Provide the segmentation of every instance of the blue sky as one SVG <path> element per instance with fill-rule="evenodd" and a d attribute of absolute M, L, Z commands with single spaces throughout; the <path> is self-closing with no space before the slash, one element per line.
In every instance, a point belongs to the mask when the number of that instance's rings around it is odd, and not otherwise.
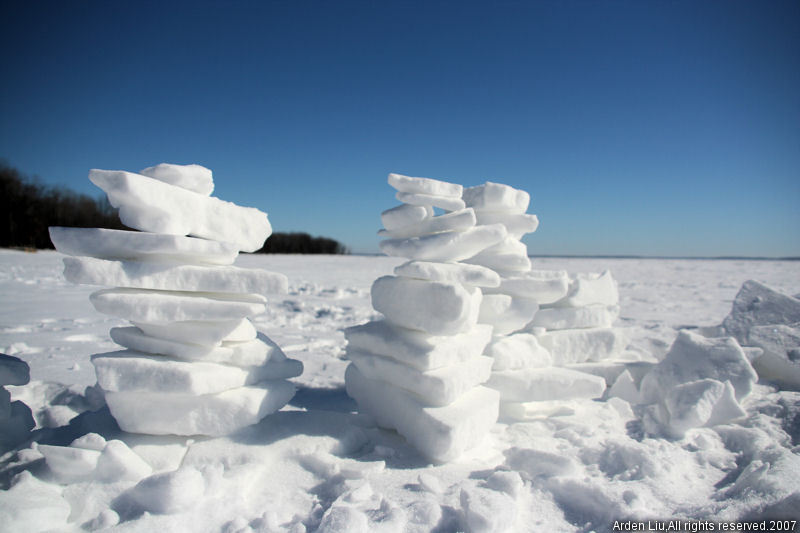
<path fill-rule="evenodd" d="M 10 0 L 0 8 L 0 157 L 25 173 L 96 196 L 87 174 L 90 168 L 137 170 L 159 162 L 200 163 L 214 170 L 217 197 L 267 211 L 276 231 L 302 231 L 336 238 L 358 252 L 376 252 L 381 211 L 398 204 L 385 178 L 389 172 L 443 179 L 471 186 L 490 179 L 527 190 L 532 197 L 530 212 L 540 215 L 540 230 L 524 238 L 531 254 L 623 254 L 693 256 L 800 256 L 800 3 L 767 1 L 346 1 L 178 2 L 128 1 L 34 2 Z"/>

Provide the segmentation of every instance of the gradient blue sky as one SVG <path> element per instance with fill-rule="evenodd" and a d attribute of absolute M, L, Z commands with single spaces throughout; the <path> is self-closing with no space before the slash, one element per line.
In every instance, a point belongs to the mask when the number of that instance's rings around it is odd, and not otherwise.
<path fill-rule="evenodd" d="M 530 191 L 541 229 L 524 239 L 532 254 L 588 254 L 800 256 L 800 2 L 752 1 L 304 1 L 223 2 L 107 1 L 37 2 L 10 0 L 0 6 L 0 157 L 27 174 L 97 196 L 86 176 L 90 168 L 137 170 L 159 162 L 200 163 L 214 170 L 217 197 L 267 211 L 276 231 L 301 231 L 337 238 L 357 252 L 376 252 L 381 211 L 398 204 L 385 178 L 389 172 L 444 179 L 470 186 L 491 179 Z"/>

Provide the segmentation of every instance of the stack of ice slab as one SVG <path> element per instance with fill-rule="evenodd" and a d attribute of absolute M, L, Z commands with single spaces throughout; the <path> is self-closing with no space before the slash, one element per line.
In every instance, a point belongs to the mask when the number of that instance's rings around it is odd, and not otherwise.
<path fill-rule="evenodd" d="M 501 396 L 501 411 L 511 417 L 527 411 L 528 402 L 543 402 L 600 397 L 606 388 L 601 378 L 564 367 L 564 357 L 569 357 L 562 344 L 552 342 L 542 327 L 531 327 L 539 313 L 549 314 L 547 308 L 569 300 L 570 281 L 565 271 L 533 270 L 525 244 L 520 241 L 524 234 L 534 232 L 538 226 L 537 216 L 526 213 L 530 200 L 529 193 L 503 184 L 488 182 L 482 185 L 466 189 L 463 195 L 466 205 L 475 209 L 478 224 L 503 224 L 507 230 L 507 238 L 465 261 L 490 268 L 499 274 L 501 282 L 498 287 L 485 289 L 479 321 L 494 326 L 494 336 L 484 353 L 493 358 L 493 373 L 487 385 L 498 390 Z"/>
<path fill-rule="evenodd" d="M 403 204 L 382 213 L 381 248 L 388 255 L 404 257 L 410 260 L 395 269 L 395 275 L 378 278 L 371 288 L 372 306 L 386 318 L 346 329 L 347 355 L 351 362 L 345 374 L 347 392 L 358 404 L 360 411 L 372 415 L 380 426 L 396 430 L 424 456 L 436 462 L 448 462 L 479 442 L 496 421 L 498 414 L 498 393 L 480 385 L 490 377 L 492 359 L 481 355 L 491 336 L 491 326 L 477 324 L 482 296 L 481 287 L 498 286 L 500 281 L 496 273 L 486 267 L 458 263 L 504 240 L 508 232 L 502 224 L 476 226 L 475 210 L 465 207 L 460 185 L 429 179 L 390 174 L 388 181 L 398 191 L 396 196 Z M 444 214 L 435 215 L 434 208 L 445 210 Z"/>
<path fill-rule="evenodd" d="M 113 286 L 93 293 L 89 299 L 99 312 L 129 320 L 133 326 L 112 328 L 110 337 L 126 350 L 94 355 L 92 361 L 111 412 L 124 431 L 147 434 L 222 435 L 254 423 L 289 402 L 296 389 L 287 379 L 302 374 L 302 363 L 287 358 L 275 343 L 257 331 L 248 318 L 265 311 L 265 294 L 287 292 L 287 279 L 283 274 L 231 266 L 240 251 L 255 252 L 272 231 L 266 214 L 256 209 L 243 207 L 211 197 L 213 183 L 211 171 L 198 165 L 163 164 L 142 170 L 140 174 L 119 171 L 91 170 L 88 178 L 105 192 L 125 225 L 141 231 L 52 227 L 49 234 L 58 251 L 71 256 L 64 259 L 66 279 L 74 283 Z"/>

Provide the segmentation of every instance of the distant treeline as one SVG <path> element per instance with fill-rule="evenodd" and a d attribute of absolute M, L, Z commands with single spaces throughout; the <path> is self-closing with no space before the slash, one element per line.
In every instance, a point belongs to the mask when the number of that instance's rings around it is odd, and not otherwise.
<path fill-rule="evenodd" d="M 120 229 L 124 228 L 118 218 L 116 210 L 110 204 L 104 195 L 95 199 L 61 187 L 46 186 L 22 175 L 19 171 L 0 162 L 0 247 L 45 248 L 53 248 L 48 231 L 48 226 L 97 227 Z"/>
<path fill-rule="evenodd" d="M 119 220 L 117 210 L 111 206 L 104 194 L 95 198 L 60 187 L 46 186 L 22 174 L 17 170 L 0 161 L 0 247 L 45 249 L 54 247 L 49 237 L 48 226 L 95 227 L 117 229 L 128 229 Z M 346 247 L 333 239 L 322 237 L 313 237 L 305 233 L 272 233 L 258 253 L 327 254 L 349 254 Z"/>

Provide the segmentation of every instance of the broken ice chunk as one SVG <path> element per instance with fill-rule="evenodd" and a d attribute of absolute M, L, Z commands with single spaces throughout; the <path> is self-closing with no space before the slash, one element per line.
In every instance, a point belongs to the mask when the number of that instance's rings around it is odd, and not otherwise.
<path fill-rule="evenodd" d="M 526 191 L 517 189 L 507 185 L 487 181 L 485 184 L 464 189 L 463 194 L 463 198 L 467 206 L 472 207 L 478 212 L 483 211 L 500 212 L 510 214 L 522 214 L 527 210 L 530 200 L 530 196 Z"/>
<path fill-rule="evenodd" d="M 503 225 L 478 226 L 464 231 L 453 231 L 403 239 L 387 239 L 380 242 L 379 246 L 382 252 L 391 256 L 405 257 L 416 260 L 442 262 L 455 262 L 471 257 L 482 250 L 502 240 L 507 235 Z"/>
<path fill-rule="evenodd" d="M 553 305 L 557 307 L 581 307 L 596 304 L 609 306 L 618 304 L 619 298 L 617 285 L 610 272 L 607 270 L 601 273 L 579 273 L 575 275 L 571 281 L 567 295 Z"/>
<path fill-rule="evenodd" d="M 460 198 L 456 197 L 402 192 L 396 192 L 396 199 L 401 202 L 412 205 L 431 207 L 437 207 L 447 211 L 454 211 L 463 210 L 465 207 L 464 201 Z"/>
<path fill-rule="evenodd" d="M 540 308 L 535 315 L 530 326 L 542 327 L 548 330 L 557 330 L 581 328 L 607 328 L 611 326 L 619 314 L 619 306 L 591 305 L 583 307 L 554 307 Z"/>
<path fill-rule="evenodd" d="M 539 224 L 538 216 L 531 214 L 511 214 L 500 212 L 494 212 L 480 211 L 476 213 L 477 224 L 482 225 L 499 223 L 505 226 L 510 237 L 517 240 L 521 239 L 524 234 L 535 232 Z"/>
<path fill-rule="evenodd" d="M 266 308 L 263 297 L 258 298 L 254 295 L 223 295 L 212 293 L 193 293 L 119 288 L 121 289 L 104 289 L 91 294 L 90 299 L 96 310 L 102 313 L 122 318 L 135 322 L 167 322 L 201 320 L 222 320 L 248 317 L 263 313 Z"/>
<path fill-rule="evenodd" d="M 410 177 L 394 173 L 390 173 L 388 177 L 388 182 L 390 186 L 401 192 L 416 194 L 422 194 L 440 196 L 461 198 L 463 190 L 461 185 L 429 178 L 414 177 Z"/>
<path fill-rule="evenodd" d="M 203 395 L 147 392 L 107 392 L 105 397 L 112 414 L 122 429 L 127 432 L 157 435 L 204 435 L 215 436 L 224 435 L 257 422 L 265 416 L 281 408 L 291 399 L 295 392 L 294 386 L 286 380 L 265 381 L 259 384 L 227 390 L 220 393 Z"/>
<path fill-rule="evenodd" d="M 669 414 L 669 431 L 673 436 L 680 437 L 689 429 L 697 427 L 720 425 L 747 415 L 735 398 L 732 386 L 729 382 L 722 383 L 712 379 L 704 379 L 676 385 L 667 395 L 664 402 Z"/>
<path fill-rule="evenodd" d="M 735 337 L 740 344 L 748 345 L 748 333 L 751 327 L 763 325 L 790 324 L 800 322 L 800 299 L 785 295 L 755 280 L 747 280 L 741 287 L 734 300 L 731 312 L 724 320 L 722 325 L 729 334 Z"/>
<path fill-rule="evenodd" d="M 537 336 L 539 343 L 550 351 L 554 365 L 561 366 L 569 364 L 604 360 L 622 352 L 627 344 L 627 337 L 622 329 L 616 328 L 587 328 L 585 329 L 572 329 L 548 331 Z"/>
<path fill-rule="evenodd" d="M 111 171 L 92 169 L 89 174 L 89 179 L 106 193 L 112 205 L 120 208 L 119 217 L 126 226 L 144 231 L 177 235 L 189 235 L 236 244 L 241 251 L 252 252 L 260 248 L 272 230 L 266 214 L 254 208 L 241 207 L 212 197 L 208 197 L 144 176 L 123 171 Z"/>
<path fill-rule="evenodd" d="M 600 377 L 564 368 L 554 367 L 547 368 L 531 368 L 494 372 L 486 385 L 499 391 L 502 401 L 518 402 L 577 399 L 581 398 L 588 399 L 600 398 L 606 388 L 605 380 Z"/>
<path fill-rule="evenodd" d="M 470 265 L 454 263 L 441 263 L 421 261 L 410 261 L 396 267 L 394 271 L 395 275 L 410 278 L 441 282 L 459 283 L 479 287 L 497 287 L 500 283 L 500 276 L 492 270 L 478 265 Z"/>
<path fill-rule="evenodd" d="M 485 294 L 481 302 L 478 322 L 493 325 L 495 335 L 507 335 L 524 327 L 531 321 L 538 309 L 538 305 L 535 300 L 525 298 L 513 297 L 503 294 Z"/>
<path fill-rule="evenodd" d="M 483 292 L 492 293 L 501 293 L 535 300 L 541 305 L 549 304 L 559 300 L 566 295 L 569 285 L 569 278 L 566 271 L 534 270 L 502 279 L 500 287 L 496 289 L 492 289 Z"/>
<path fill-rule="evenodd" d="M 285 275 L 260 269 L 249 269 L 231 266 L 168 265 L 149 262 L 127 261 L 113 261 L 87 257 L 68 257 L 63 259 L 65 267 L 64 276 L 71 283 L 179 291 L 246 293 L 266 294 L 287 292 L 288 280 Z"/>
<path fill-rule="evenodd" d="M 197 164 L 180 165 L 178 164 L 163 163 L 141 170 L 139 174 L 185 189 L 207 196 L 213 192 L 214 186 L 212 174 L 212 170 Z"/>
<path fill-rule="evenodd" d="M 784 388 L 796 390 L 800 389 L 800 322 L 789 325 L 768 325 L 751 327 L 748 336 L 749 342 L 763 350 L 763 354 L 752 363 L 760 378 L 777 382 Z"/>
<path fill-rule="evenodd" d="M 526 368 L 547 367 L 552 365 L 552 358 L 548 350 L 540 345 L 536 337 L 525 332 L 512 335 L 499 337 L 488 345 L 485 351 L 486 355 L 493 358 L 493 371 L 499 371 Z"/>
<path fill-rule="evenodd" d="M 481 354 L 491 337 L 492 327 L 487 325 L 478 325 L 466 332 L 457 335 L 437 336 L 406 328 L 395 326 L 384 320 L 380 320 L 344 329 L 349 348 L 393 358 L 405 364 L 422 371 L 440 368 L 473 358 Z"/>
<path fill-rule="evenodd" d="M 373 283 L 371 291 L 372 304 L 374 309 L 384 314 L 391 322 L 407 328 L 424 331 L 436 335 L 449 335 L 467 331 L 476 324 L 482 295 L 479 288 L 468 288 L 458 284 L 426 281 L 393 276 L 383 276 Z"/>
<path fill-rule="evenodd" d="M 470 208 L 461 210 L 427 218 L 421 221 L 390 230 L 379 230 L 378 235 L 382 237 L 395 238 L 406 238 L 432 234 L 448 231 L 462 231 L 470 228 L 474 226 L 476 221 L 474 211 Z"/>
<path fill-rule="evenodd" d="M 445 462 L 456 458 L 467 449 L 478 444 L 496 421 L 498 414 L 498 395 L 496 391 L 480 386 L 476 387 L 462 395 L 458 400 L 444 407 L 425 407 L 409 393 L 388 383 L 367 379 L 354 365 L 350 364 L 345 373 L 345 382 L 348 395 L 355 399 L 360 411 L 373 415 L 380 426 L 397 430 L 414 447 L 424 456 L 435 462 Z"/>

